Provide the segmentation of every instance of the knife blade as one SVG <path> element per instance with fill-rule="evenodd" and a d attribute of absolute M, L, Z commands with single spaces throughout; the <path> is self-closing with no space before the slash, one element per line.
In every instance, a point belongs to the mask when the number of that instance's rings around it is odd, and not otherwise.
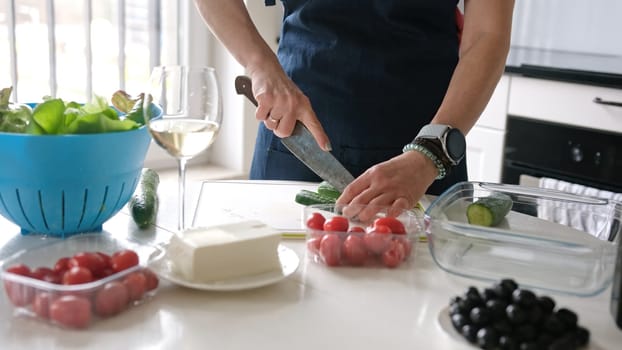
<path fill-rule="evenodd" d="M 346 168 L 330 153 L 321 149 L 310 132 L 300 121 L 296 121 L 294 129 L 291 135 L 280 139 L 284 146 L 310 169 L 321 178 L 329 183 L 342 193 L 346 186 L 355 179 Z M 246 76 L 238 76 L 235 80 L 235 87 L 238 94 L 246 96 L 256 107 L 258 104 L 252 93 L 252 87 L 250 78 Z"/>

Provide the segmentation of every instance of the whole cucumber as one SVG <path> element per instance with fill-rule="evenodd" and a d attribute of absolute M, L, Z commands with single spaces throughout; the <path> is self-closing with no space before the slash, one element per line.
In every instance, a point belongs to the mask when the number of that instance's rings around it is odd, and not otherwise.
<path fill-rule="evenodd" d="M 133 219 L 137 226 L 142 229 L 146 228 L 155 223 L 158 209 L 158 201 L 157 188 L 159 184 L 159 175 L 152 169 L 143 167 L 138 185 L 133 195 L 130 200 L 129 205 L 130 212 Z"/>

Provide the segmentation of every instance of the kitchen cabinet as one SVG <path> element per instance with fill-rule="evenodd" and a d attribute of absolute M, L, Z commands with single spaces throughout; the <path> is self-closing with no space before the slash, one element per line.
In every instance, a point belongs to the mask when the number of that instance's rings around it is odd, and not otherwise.
<path fill-rule="evenodd" d="M 505 134 L 505 127 L 507 119 L 507 110 L 509 90 L 511 78 L 508 74 L 501 77 L 501 78 L 488 104 L 476 124 L 466 136 L 467 144 L 467 167 L 470 181 L 501 182 L 501 173 L 503 157 L 503 150 Z"/>

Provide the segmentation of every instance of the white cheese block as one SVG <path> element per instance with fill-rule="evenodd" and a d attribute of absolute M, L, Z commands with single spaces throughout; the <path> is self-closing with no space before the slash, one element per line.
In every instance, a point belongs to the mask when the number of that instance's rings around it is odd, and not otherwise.
<path fill-rule="evenodd" d="M 187 280 L 197 282 L 208 282 L 258 274 L 281 269 L 278 253 L 278 247 L 281 237 L 279 232 L 259 221 L 251 220 L 203 228 L 192 229 L 179 234 L 174 235 L 170 242 L 167 252 L 175 270 Z"/>

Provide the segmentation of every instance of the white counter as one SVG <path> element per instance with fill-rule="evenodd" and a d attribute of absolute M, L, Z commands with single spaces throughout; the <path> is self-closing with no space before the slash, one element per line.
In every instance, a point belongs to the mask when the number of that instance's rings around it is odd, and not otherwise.
<path fill-rule="evenodd" d="M 124 349 L 313 349 L 475 349 L 450 335 L 438 324 L 439 312 L 446 307 L 451 296 L 462 293 L 471 285 L 481 288 L 490 284 L 450 275 L 439 269 L 432 260 L 426 243 L 419 244 L 410 262 L 395 269 L 328 268 L 306 260 L 303 241 L 284 241 L 285 245 L 295 250 L 301 258 L 301 265 L 296 273 L 282 282 L 262 288 L 237 292 L 210 292 L 193 290 L 162 282 L 158 293 L 146 303 L 112 318 L 98 321 L 86 330 L 64 330 L 33 319 L 12 316 L 12 307 L 4 295 L 0 299 L 0 349 L 51 349 L 55 348 Z M 619 349 L 622 342 L 622 330 L 617 329 L 609 311 L 610 289 L 595 297 L 585 298 L 553 295 L 559 306 L 569 307 L 578 313 L 580 324 L 590 329 L 592 337 L 590 349 Z M 137 231 L 127 213 L 120 213 L 104 225 L 104 230 L 121 236 L 127 235 L 153 243 L 167 239 L 170 233 L 162 229 L 144 232 Z M 18 248 L 41 243 L 40 238 L 19 236 L 19 229 L 0 217 L 0 259 Z M 162 208 L 159 221 L 174 227 L 176 211 L 167 209 L 166 203 Z"/>

